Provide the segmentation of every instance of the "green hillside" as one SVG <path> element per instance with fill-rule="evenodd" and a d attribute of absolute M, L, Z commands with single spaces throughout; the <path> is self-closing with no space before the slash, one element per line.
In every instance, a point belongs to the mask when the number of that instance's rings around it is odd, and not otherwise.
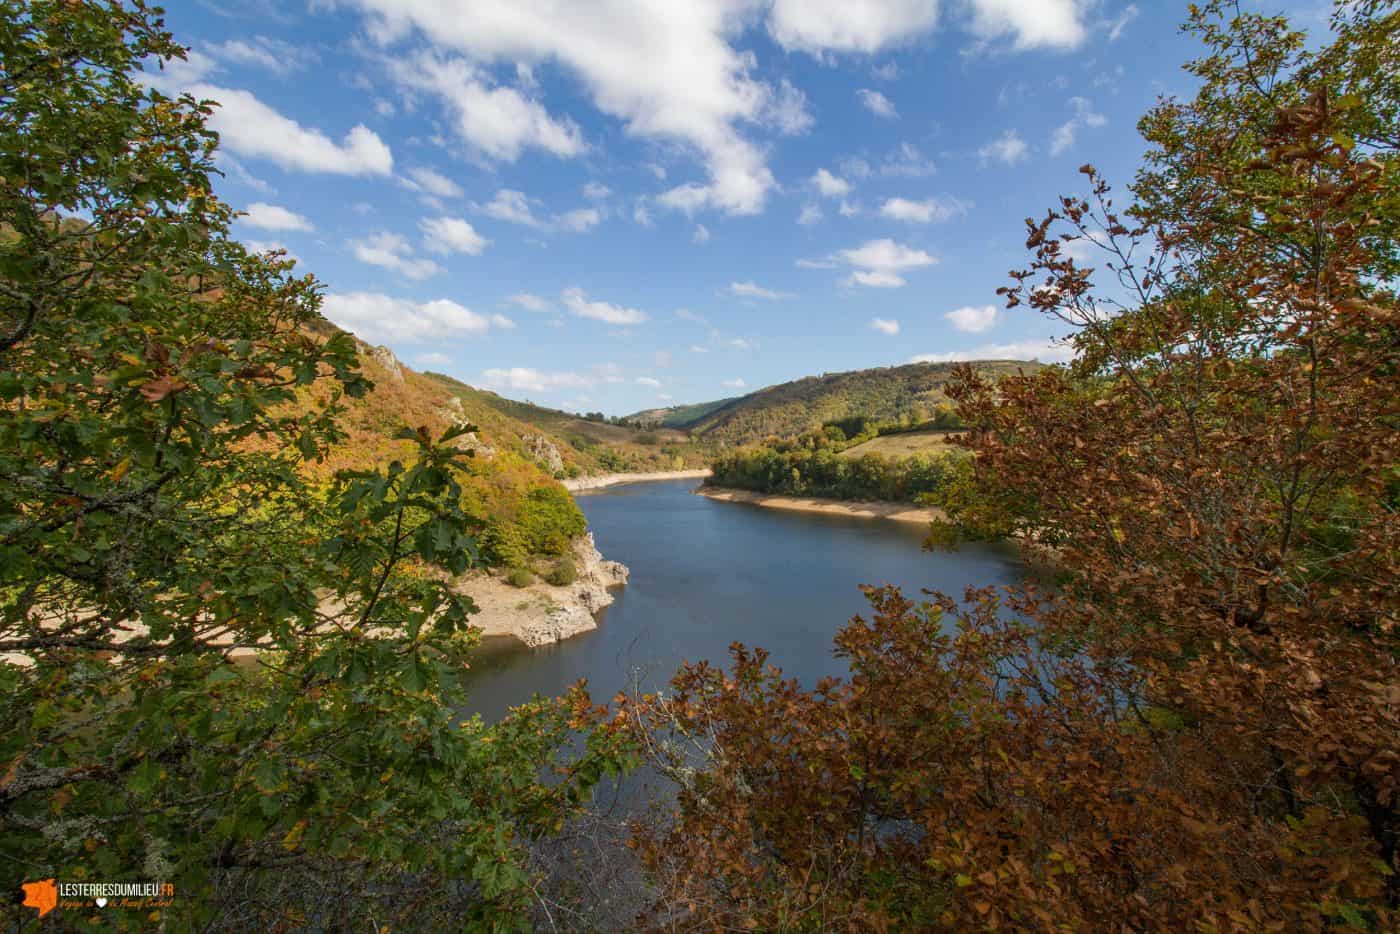
<path fill-rule="evenodd" d="M 737 400 L 737 396 L 714 401 L 644 410 L 622 418 L 624 422 L 644 427 L 658 426 L 682 430 L 687 429 L 717 410 Z"/>
<path fill-rule="evenodd" d="M 952 375 L 953 363 L 907 365 L 825 374 L 769 387 L 723 404 L 687 425 L 693 437 L 734 445 L 749 444 L 771 436 L 791 437 L 832 422 L 860 416 L 883 422 L 909 421 L 916 424 L 931 420 L 948 401 L 942 390 Z M 1038 370 L 1042 364 L 1022 361 L 980 361 L 975 364 L 979 369 L 994 376 Z"/>
<path fill-rule="evenodd" d="M 495 393 L 470 386 L 444 374 L 429 372 L 422 376 L 456 399 L 474 422 L 485 426 L 501 423 L 512 426 L 508 434 L 517 437 L 536 435 L 547 439 L 557 450 L 563 462 L 563 476 L 590 475 L 613 472 L 636 472 L 670 470 L 704 466 L 710 446 L 690 438 L 685 432 L 662 428 L 645 428 L 584 418 L 572 413 L 505 398 Z"/>

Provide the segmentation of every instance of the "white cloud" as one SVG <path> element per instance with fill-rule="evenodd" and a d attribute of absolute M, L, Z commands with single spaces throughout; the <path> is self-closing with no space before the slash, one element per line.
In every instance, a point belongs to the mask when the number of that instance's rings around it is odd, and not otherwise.
<path fill-rule="evenodd" d="M 602 215 L 600 211 L 594 208 L 581 208 L 566 212 L 555 217 L 553 226 L 557 229 L 569 232 L 580 233 L 586 232 L 601 223 Z"/>
<path fill-rule="evenodd" d="M 820 54 L 824 51 L 870 53 L 903 43 L 931 31 L 937 22 L 938 0 L 775 0 L 766 25 L 770 34 L 785 49 Z"/>
<path fill-rule="evenodd" d="M 264 36 L 256 36 L 250 39 L 231 39 L 204 47 L 214 56 L 224 61 L 263 68 L 282 75 L 306 68 L 319 59 L 314 51 L 280 40 Z"/>
<path fill-rule="evenodd" d="M 881 215 L 887 218 L 908 223 L 922 223 L 941 222 L 966 214 L 970 204 L 956 199 L 943 199 L 933 198 L 917 201 L 897 197 L 886 200 L 880 210 Z"/>
<path fill-rule="evenodd" d="M 377 135 L 362 124 L 355 125 L 338 145 L 319 130 L 305 128 L 263 103 L 250 92 L 197 83 L 186 89 L 198 99 L 213 99 L 219 103 L 209 120 L 209 126 L 220 134 L 220 146 L 241 156 L 267 159 L 288 170 L 358 176 L 391 174 L 393 163 L 391 150 Z"/>
<path fill-rule="evenodd" d="M 889 336 L 895 336 L 899 334 L 900 330 L 900 326 L 898 320 L 880 318 L 876 317 L 871 319 L 870 325 L 873 329 Z"/>
<path fill-rule="evenodd" d="M 1121 11 L 1117 18 L 1106 24 L 1109 34 L 1110 41 L 1115 41 L 1119 39 L 1128 25 L 1140 15 L 1140 9 L 1134 4 L 1130 4 Z"/>
<path fill-rule="evenodd" d="M 880 167 L 880 174 L 885 176 L 915 178 L 925 177 L 936 173 L 936 165 L 930 160 L 926 159 L 915 145 L 905 142 L 888 154 Z"/>
<path fill-rule="evenodd" d="M 754 349 L 756 345 L 752 340 L 741 338 L 734 338 L 728 341 L 729 346 L 741 351 L 750 351 Z"/>
<path fill-rule="evenodd" d="M 798 135 L 804 133 L 814 125 L 814 119 L 808 110 L 806 96 L 788 80 L 783 78 L 769 100 L 766 112 L 766 117 L 782 135 Z"/>
<path fill-rule="evenodd" d="M 825 168 L 820 168 L 812 177 L 811 182 L 824 197 L 843 197 L 851 192 L 851 186 L 849 182 L 834 175 Z"/>
<path fill-rule="evenodd" d="M 546 312 L 552 309 L 553 305 L 549 300 L 528 292 L 520 292 L 509 297 L 508 301 L 513 304 L 532 312 Z"/>
<path fill-rule="evenodd" d="M 745 388 L 747 384 L 743 378 L 737 378 L 723 381 L 721 385 L 726 388 L 739 389 Z"/>
<path fill-rule="evenodd" d="M 997 161 L 1009 166 L 1013 166 L 1026 159 L 1029 154 L 1029 147 L 1021 138 L 1015 129 L 1005 131 L 1002 136 L 979 148 L 978 155 L 983 164 L 992 161 Z"/>
<path fill-rule="evenodd" d="M 513 0 L 509 3 L 482 3 L 475 0 L 348 0 L 370 14 L 370 34 L 385 46 L 421 35 L 441 50 L 464 55 L 484 71 L 480 75 L 460 61 L 450 81 L 434 80 L 445 94 L 478 98 L 483 126 L 467 125 L 458 128 L 478 146 L 508 153 L 514 146 L 550 140 L 559 151 L 582 147 L 575 128 L 550 119 L 537 104 L 513 89 L 485 87 L 484 70 L 497 65 L 558 65 L 575 76 L 597 109 L 622 121 L 631 136 L 683 145 L 698 153 L 706 168 L 707 181 L 687 183 L 661 196 L 660 205 L 685 210 L 713 208 L 734 214 L 757 214 L 774 184 L 763 150 L 741 134 L 740 123 L 777 123 L 780 130 L 793 109 L 784 103 L 783 91 L 755 78 L 753 56 L 730 45 L 753 15 L 750 4 L 722 0 L 637 4 L 560 3 L 555 0 Z M 503 100 L 485 100 L 493 92 L 501 92 Z M 439 66 L 452 67 L 452 63 L 430 57 Z M 406 70 L 423 75 L 424 64 Z M 512 111 L 519 120 L 499 119 Z"/>
<path fill-rule="evenodd" d="M 489 388 L 535 392 L 547 392 L 562 389 L 585 388 L 594 385 L 595 381 L 589 377 L 575 372 L 548 372 L 526 367 L 514 367 L 510 368 L 491 368 L 482 373 L 482 383 Z"/>
<path fill-rule="evenodd" d="M 419 354 L 414 358 L 416 363 L 425 367 L 444 367 L 451 364 L 451 358 L 446 354 L 436 351 Z"/>
<path fill-rule="evenodd" d="M 515 88 L 490 85 L 490 78 L 466 60 L 429 54 L 420 54 L 409 58 L 389 60 L 390 72 L 401 85 L 414 90 L 434 93 L 441 97 L 455 118 L 455 128 L 458 136 L 478 153 L 491 160 L 514 162 L 526 148 L 539 149 L 560 157 L 572 157 L 580 154 L 587 148 L 580 129 L 572 120 L 553 118 L 540 103 Z"/>
<path fill-rule="evenodd" d="M 1069 49 L 1078 47 L 1085 39 L 1087 31 L 1082 20 L 1088 1 L 1083 0 L 971 0 L 972 19 L 968 29 L 986 41 L 1012 35 L 1016 49 L 1048 48 Z"/>
<path fill-rule="evenodd" d="M 896 62 L 890 61 L 883 65 L 872 69 L 872 76 L 880 80 L 889 81 L 897 80 L 900 76 L 900 68 Z"/>
<path fill-rule="evenodd" d="M 1018 342 L 982 345 L 968 350 L 918 355 L 910 358 L 907 363 L 935 363 L 976 360 L 1038 360 L 1044 363 L 1065 362 L 1073 358 L 1073 349 L 1069 344 L 1050 340 L 1025 340 Z"/>
<path fill-rule="evenodd" d="M 844 284 L 884 288 L 896 288 L 907 284 L 902 274 L 909 270 L 934 265 L 937 259 L 923 250 L 909 247 L 885 238 L 870 241 L 858 247 L 841 251 L 833 256 L 831 260 L 853 267 L 852 273 L 844 280 Z"/>
<path fill-rule="evenodd" d="M 991 329 L 997 323 L 1000 312 L 999 308 L 993 304 L 984 306 L 966 306 L 947 313 L 943 316 L 958 330 L 971 333 L 980 333 Z"/>
<path fill-rule="evenodd" d="M 640 385 L 647 386 L 653 388 L 658 388 L 662 385 L 661 381 L 651 377 L 638 377 L 635 382 Z"/>
<path fill-rule="evenodd" d="M 614 305 L 603 301 L 590 301 L 582 289 L 574 286 L 562 292 L 562 301 L 571 314 L 583 318 L 601 321 L 608 324 L 622 326 L 643 323 L 648 320 L 648 315 L 643 311 Z"/>
<path fill-rule="evenodd" d="M 859 89 L 856 93 L 862 104 L 868 110 L 879 117 L 890 119 L 898 117 L 898 113 L 893 103 L 883 93 L 870 89 Z"/>
<path fill-rule="evenodd" d="M 493 218 L 530 227 L 535 229 L 582 233 L 598 225 L 603 219 L 602 212 L 596 208 L 579 208 L 545 219 L 534 214 L 533 207 L 538 201 L 517 190 L 509 189 L 499 189 L 492 201 L 484 205 L 476 205 L 477 209 Z"/>
<path fill-rule="evenodd" d="M 377 293 L 327 294 L 322 309 L 327 318 L 371 344 L 388 343 L 417 343 L 461 337 L 478 336 L 487 333 L 492 325 L 490 319 L 450 300 L 442 299 L 422 303 Z"/>
<path fill-rule="evenodd" d="M 348 241 L 354 257 L 361 262 L 392 270 L 410 279 L 420 280 L 442 272 L 442 268 L 433 260 L 416 258 L 408 241 L 398 234 L 387 232 L 378 232 L 362 239 Z"/>
<path fill-rule="evenodd" d="M 839 214 L 843 217 L 852 217 L 858 215 L 861 209 L 859 203 L 842 200 L 838 209 Z"/>
<path fill-rule="evenodd" d="M 690 352 L 700 354 L 708 353 L 709 349 L 701 345 L 693 344 L 689 348 Z"/>
<path fill-rule="evenodd" d="M 695 227 L 692 237 L 692 242 L 696 244 L 703 244 L 708 243 L 711 238 L 711 234 L 706 225 L 700 224 Z"/>
<path fill-rule="evenodd" d="M 1055 156 L 1060 155 L 1072 147 L 1080 129 L 1102 127 L 1106 122 L 1106 118 L 1093 110 L 1092 104 L 1088 99 L 1076 96 L 1069 99 L 1069 104 L 1076 113 L 1071 119 L 1057 128 L 1052 134 L 1050 145 L 1050 155 Z"/>
<path fill-rule="evenodd" d="M 470 223 L 463 219 L 446 217 L 421 219 L 419 226 L 425 236 L 425 246 L 430 251 L 445 254 L 457 252 L 472 255 L 480 255 L 490 241 L 479 234 Z"/>
<path fill-rule="evenodd" d="M 432 169 L 423 167 L 408 169 L 405 184 L 413 190 L 422 192 L 438 198 L 460 198 L 463 194 L 463 190 L 456 182 Z"/>
<path fill-rule="evenodd" d="M 820 207 L 815 204 L 807 204 L 802 208 L 797 221 L 800 225 L 806 226 L 818 223 L 823 219 L 823 213 Z"/>
<path fill-rule="evenodd" d="M 517 326 L 513 320 L 503 315 L 497 313 L 490 316 L 491 324 L 495 327 L 502 329 L 515 329 Z"/>
<path fill-rule="evenodd" d="M 777 291 L 763 287 L 752 281 L 732 282 L 724 291 L 733 296 L 743 298 L 753 298 L 771 300 L 789 299 L 797 297 L 792 293 Z"/>
<path fill-rule="evenodd" d="M 241 220 L 246 225 L 261 229 L 275 231 L 313 231 L 314 227 L 310 220 L 285 208 L 262 202 L 254 202 L 247 207 Z"/>
<path fill-rule="evenodd" d="M 609 198 L 613 193 L 609 187 L 601 183 L 590 181 L 584 185 L 582 190 L 584 197 L 590 200 L 600 201 Z"/>

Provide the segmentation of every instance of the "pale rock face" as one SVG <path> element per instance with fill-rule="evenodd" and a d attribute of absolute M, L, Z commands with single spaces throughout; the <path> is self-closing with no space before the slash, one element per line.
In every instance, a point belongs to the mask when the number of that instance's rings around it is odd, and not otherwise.
<path fill-rule="evenodd" d="M 560 453 L 554 444 L 542 436 L 536 435 L 526 435 L 522 437 L 527 453 L 552 474 L 557 475 L 564 470 L 564 462 Z"/>
<path fill-rule="evenodd" d="M 396 357 L 390 349 L 384 346 L 378 346 L 370 350 L 371 357 L 384 368 L 390 379 L 398 383 L 402 383 L 404 379 L 401 366 Z"/>
<path fill-rule="evenodd" d="M 451 446 L 458 450 L 471 453 L 476 457 L 488 460 L 495 456 L 496 450 L 479 438 L 475 432 L 469 432 L 451 441 Z M 455 426 L 460 426 L 467 421 L 460 398 L 451 395 L 441 408 L 437 410 L 437 414 Z"/>
<path fill-rule="evenodd" d="M 533 620 L 520 627 L 516 634 L 527 646 L 536 647 L 555 643 L 597 628 L 595 614 L 613 602 L 615 598 L 611 590 L 626 584 L 629 570 L 619 562 L 602 559 L 591 531 L 576 541 L 572 552 L 579 575 L 574 584 L 562 589 L 568 593 L 567 601 L 550 609 L 542 619 Z"/>

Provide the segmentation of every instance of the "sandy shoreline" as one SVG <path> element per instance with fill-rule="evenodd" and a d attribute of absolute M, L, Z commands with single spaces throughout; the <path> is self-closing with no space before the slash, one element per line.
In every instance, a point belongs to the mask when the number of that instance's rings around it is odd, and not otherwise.
<path fill-rule="evenodd" d="M 788 496 L 717 487 L 701 486 L 696 493 L 719 501 L 745 503 L 783 510 L 845 516 L 869 519 L 885 519 L 904 522 L 926 523 L 946 518 L 942 511 L 935 508 L 917 506 L 909 503 L 872 501 L 868 502 L 852 502 L 821 498 Z"/>
<path fill-rule="evenodd" d="M 698 479 L 710 476 L 710 469 L 699 469 L 642 473 L 619 473 L 588 477 L 566 479 L 560 482 L 569 492 L 583 492 L 620 484 L 679 479 Z"/>

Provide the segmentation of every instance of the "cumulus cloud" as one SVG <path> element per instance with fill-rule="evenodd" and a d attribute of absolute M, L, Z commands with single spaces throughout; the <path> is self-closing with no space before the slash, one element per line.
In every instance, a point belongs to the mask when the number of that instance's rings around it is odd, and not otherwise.
<path fill-rule="evenodd" d="M 687 183 L 662 195 L 657 203 L 681 210 L 712 208 L 735 214 L 758 213 L 774 183 L 761 148 L 742 134 L 740 123 L 767 123 L 790 133 L 801 124 L 794 96 L 752 77 L 753 57 L 730 43 L 751 12 L 746 5 L 723 0 L 635 5 L 563 4 L 550 0 L 514 0 L 507 4 L 478 3 L 473 0 L 349 0 L 371 15 L 371 35 L 385 46 L 422 36 L 443 53 L 462 56 L 461 60 L 421 55 L 404 77 L 424 82 L 455 102 L 463 117 L 469 104 L 475 118 L 462 121 L 459 131 L 480 149 L 508 154 L 519 146 L 538 144 L 551 151 L 574 153 L 583 146 L 576 128 L 549 117 L 537 103 L 514 89 L 487 87 L 484 69 L 501 64 L 535 66 L 555 63 L 576 76 L 597 109 L 620 120 L 630 135 L 690 146 L 706 165 L 707 181 Z M 441 80 L 444 67 L 450 69 L 450 81 Z"/>
<path fill-rule="evenodd" d="M 978 155 L 983 165 L 995 160 L 1011 167 L 1026 159 L 1029 154 L 1029 147 L 1013 128 L 1002 134 L 999 138 L 990 142 L 979 148 Z"/>
<path fill-rule="evenodd" d="M 462 188 L 451 179 L 432 169 L 424 167 L 416 167 L 407 171 L 404 183 L 411 190 L 418 191 L 437 198 L 460 198 L 463 194 Z"/>
<path fill-rule="evenodd" d="M 692 242 L 701 245 L 708 243 L 712 236 L 706 225 L 700 224 L 695 227 L 692 236 Z"/>
<path fill-rule="evenodd" d="M 211 55 L 226 62 L 263 68 L 281 75 L 285 75 L 304 69 L 320 59 L 313 50 L 266 36 L 255 36 L 247 39 L 235 38 L 220 43 L 203 46 Z"/>
<path fill-rule="evenodd" d="M 318 129 L 304 127 L 265 104 L 249 92 L 196 83 L 186 89 L 197 98 L 217 101 L 219 105 L 209 119 L 209 126 L 219 133 L 221 147 L 241 156 L 266 159 L 287 170 L 359 176 L 386 176 L 392 173 L 393 161 L 391 150 L 377 135 L 362 124 L 352 127 L 339 145 Z"/>
<path fill-rule="evenodd" d="M 454 118 L 454 128 L 461 139 L 476 152 L 490 160 L 514 162 L 526 148 L 538 149 L 562 157 L 577 156 L 586 149 L 581 130 L 572 120 L 553 118 L 541 104 L 518 89 L 506 86 L 493 86 L 486 75 L 466 60 L 426 53 L 389 61 L 390 72 L 401 85 L 409 89 L 434 93 L 443 101 Z"/>
<path fill-rule="evenodd" d="M 823 219 L 823 213 L 820 207 L 815 204 L 806 204 L 802 209 L 797 220 L 798 224 L 806 226 L 818 223 Z"/>
<path fill-rule="evenodd" d="M 509 297 L 508 301 L 512 304 L 532 312 L 548 312 L 554 307 L 550 301 L 532 293 L 526 292 L 519 292 Z"/>
<path fill-rule="evenodd" d="M 489 368 L 482 373 L 482 381 L 485 386 L 496 389 L 536 392 L 546 392 L 563 389 L 585 388 L 594 385 L 594 380 L 585 375 L 573 372 L 548 372 L 528 367 Z"/>
<path fill-rule="evenodd" d="M 415 343 L 463 337 L 479 336 L 488 332 L 492 325 L 491 319 L 450 300 L 440 299 L 422 303 L 378 293 L 357 292 L 343 294 L 333 293 L 326 295 L 322 310 L 327 318 L 371 344 L 388 343 Z"/>
<path fill-rule="evenodd" d="M 743 378 L 734 378 L 736 379 L 726 380 L 721 383 L 724 388 L 739 389 L 745 388 L 747 384 Z"/>
<path fill-rule="evenodd" d="M 497 313 L 490 316 L 491 324 L 495 327 L 502 329 L 516 329 L 516 323 L 511 319 L 503 315 Z"/>
<path fill-rule="evenodd" d="M 873 53 L 900 44 L 932 31 L 937 21 L 938 0 L 775 0 L 766 26 L 773 39 L 786 49 L 818 54 L 829 51 L 838 52 Z"/>
<path fill-rule="evenodd" d="M 312 231 L 315 227 L 308 218 L 282 207 L 262 202 L 251 203 L 245 210 L 241 222 L 249 226 L 272 231 Z"/>
<path fill-rule="evenodd" d="M 741 298 L 773 300 L 789 299 L 796 296 L 792 293 L 777 291 L 763 287 L 752 281 L 732 282 L 724 291 L 733 296 Z"/>
<path fill-rule="evenodd" d="M 893 103 L 883 93 L 867 88 L 857 90 L 857 96 L 864 107 L 877 116 L 888 119 L 898 118 L 898 113 Z"/>
<path fill-rule="evenodd" d="M 900 323 L 896 320 L 876 317 L 871 319 L 870 325 L 875 330 L 889 336 L 895 336 L 899 334 L 900 328 Z"/>
<path fill-rule="evenodd" d="M 1102 127 L 1106 122 L 1106 118 L 1093 110 L 1092 104 L 1088 99 L 1078 96 L 1070 98 L 1069 103 L 1075 115 L 1068 121 L 1060 126 L 1052 133 L 1050 145 L 1050 155 L 1059 156 L 1073 146 L 1080 129 Z"/>
<path fill-rule="evenodd" d="M 820 168 L 812 177 L 811 182 L 824 197 L 845 197 L 851 190 L 851 184 L 844 179 L 834 175 L 825 168 Z"/>
<path fill-rule="evenodd" d="M 608 324 L 620 326 L 639 324 L 648 321 L 648 315 L 640 310 L 622 307 L 602 301 L 590 301 L 583 290 L 577 287 L 571 287 L 563 292 L 561 300 L 570 313 L 578 317 L 600 321 Z"/>
<path fill-rule="evenodd" d="M 426 249 L 442 254 L 461 253 L 469 255 L 480 255 L 490 241 L 479 234 L 469 222 L 460 218 L 439 217 L 421 219 L 419 226 L 424 235 Z"/>
<path fill-rule="evenodd" d="M 661 381 L 651 377 L 644 377 L 646 376 L 635 379 L 637 384 L 654 388 L 658 388 L 662 385 Z"/>
<path fill-rule="evenodd" d="M 1037 48 L 1071 49 L 1079 46 L 1086 38 L 1087 30 L 1083 20 L 1088 0 L 1038 0 L 1032 3 L 1025 0 L 971 0 L 972 19 L 968 27 L 971 32 L 985 40 L 992 40 L 1010 36 L 1017 50 Z"/>
<path fill-rule="evenodd" d="M 984 306 L 966 306 L 947 313 L 944 316 L 957 330 L 972 333 L 984 332 L 994 327 L 998 320 L 1000 311 L 994 304 Z"/>
<path fill-rule="evenodd" d="M 581 208 L 565 212 L 546 219 L 534 214 L 534 206 L 540 203 L 515 189 L 500 189 L 491 202 L 484 205 L 476 205 L 477 210 L 496 219 L 537 229 L 579 233 L 586 232 L 601 223 L 604 214 L 597 208 Z"/>
<path fill-rule="evenodd" d="M 1073 355 L 1073 348 L 1065 342 L 1050 340 L 1025 340 L 1016 342 L 983 345 L 966 350 L 916 355 L 905 362 L 912 363 L 939 363 L 976 360 L 1035 360 L 1045 363 L 1067 362 Z"/>
<path fill-rule="evenodd" d="M 414 257 L 413 248 L 403 236 L 389 232 L 378 232 L 361 239 L 348 241 L 354 257 L 361 262 L 392 270 L 412 280 L 420 280 L 442 272 L 442 267 L 430 259 Z"/>
<path fill-rule="evenodd" d="M 966 214 L 969 207 L 967 203 L 954 198 L 946 199 L 931 198 L 917 201 L 896 197 L 885 201 L 880 210 L 881 215 L 889 219 L 910 223 L 922 223 L 941 222 Z"/>
<path fill-rule="evenodd" d="M 584 197 L 590 200 L 599 201 L 607 199 L 613 194 L 612 189 L 605 185 L 597 182 L 590 181 L 584 185 L 582 189 Z"/>
<path fill-rule="evenodd" d="M 897 288 L 906 284 L 903 274 L 913 269 L 934 265 L 938 260 L 925 251 L 900 244 L 888 238 L 869 241 L 859 247 L 843 250 L 823 260 L 798 260 L 797 265 L 804 268 L 834 268 L 846 265 L 853 270 L 843 281 L 844 285 L 886 288 Z"/>

